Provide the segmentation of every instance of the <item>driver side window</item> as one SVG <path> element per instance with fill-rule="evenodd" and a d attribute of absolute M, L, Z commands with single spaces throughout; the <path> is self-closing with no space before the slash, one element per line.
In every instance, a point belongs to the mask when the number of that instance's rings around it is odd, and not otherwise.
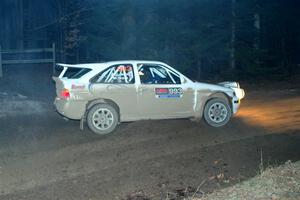
<path fill-rule="evenodd" d="M 181 84 L 180 77 L 178 74 L 164 67 L 159 65 L 143 64 L 138 64 L 138 71 L 141 82 L 141 84 Z"/>

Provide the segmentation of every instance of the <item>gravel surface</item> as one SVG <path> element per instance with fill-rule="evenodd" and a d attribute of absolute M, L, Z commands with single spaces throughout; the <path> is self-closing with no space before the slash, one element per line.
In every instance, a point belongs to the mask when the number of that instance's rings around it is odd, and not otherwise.
<path fill-rule="evenodd" d="M 277 165 L 290 160 L 295 161 L 300 160 L 300 96 L 298 90 L 254 91 L 246 91 L 246 98 L 242 103 L 241 111 L 231 121 L 228 125 L 222 128 L 212 128 L 202 122 L 198 123 L 187 120 L 176 120 L 142 121 L 122 124 L 113 134 L 101 137 L 93 134 L 86 128 L 83 132 L 79 130 L 79 122 L 71 120 L 67 121 L 55 112 L 51 100 L 45 101 L 46 97 L 35 98 L 34 92 L 25 93 L 8 90 L 2 91 L 0 86 L 1 99 L 0 132 L 0 199 L 92 199 L 103 200 L 120 199 L 164 199 L 173 195 L 174 199 L 183 199 L 186 192 L 193 193 L 200 184 L 202 193 L 207 193 L 217 189 L 227 187 L 257 175 L 259 171 L 261 152 L 263 156 L 264 166 Z M 50 94 L 48 99 L 53 98 Z"/>

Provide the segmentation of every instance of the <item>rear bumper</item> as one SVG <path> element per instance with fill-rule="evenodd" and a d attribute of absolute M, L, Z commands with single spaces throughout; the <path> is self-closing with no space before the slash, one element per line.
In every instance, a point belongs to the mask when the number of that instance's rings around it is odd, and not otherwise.
<path fill-rule="evenodd" d="M 55 109 L 56 107 L 57 112 L 66 117 L 71 119 L 80 120 L 84 115 L 86 107 L 86 101 L 71 100 L 67 100 L 56 97 L 54 103 Z"/>

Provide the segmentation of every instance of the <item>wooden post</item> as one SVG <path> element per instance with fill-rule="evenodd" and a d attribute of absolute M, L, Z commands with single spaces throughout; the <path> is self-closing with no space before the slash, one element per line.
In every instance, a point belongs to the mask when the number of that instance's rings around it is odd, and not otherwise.
<path fill-rule="evenodd" d="M 0 46 L 0 78 L 3 77 L 2 63 L 2 53 L 1 44 Z"/>
<path fill-rule="evenodd" d="M 56 58 L 56 52 L 55 47 L 55 43 L 52 43 L 52 49 L 53 63 L 53 74 L 55 72 Z"/>

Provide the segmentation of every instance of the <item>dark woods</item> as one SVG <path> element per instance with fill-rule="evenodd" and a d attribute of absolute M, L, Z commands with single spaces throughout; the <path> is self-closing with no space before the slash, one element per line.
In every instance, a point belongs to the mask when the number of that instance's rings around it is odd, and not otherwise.
<path fill-rule="evenodd" d="M 62 62 L 74 63 L 85 62 L 94 62 L 125 59 L 139 59 L 160 60 L 168 63 L 195 79 L 214 79 L 220 77 L 232 77 L 260 79 L 288 79 L 299 70 L 300 56 L 300 2 L 296 0 L 49 0 L 45 1 L 35 0 L 1 0 L 0 5 L 1 25 L 0 36 L 2 49 L 21 49 L 50 47 L 54 41 L 58 50 L 58 59 Z"/>

